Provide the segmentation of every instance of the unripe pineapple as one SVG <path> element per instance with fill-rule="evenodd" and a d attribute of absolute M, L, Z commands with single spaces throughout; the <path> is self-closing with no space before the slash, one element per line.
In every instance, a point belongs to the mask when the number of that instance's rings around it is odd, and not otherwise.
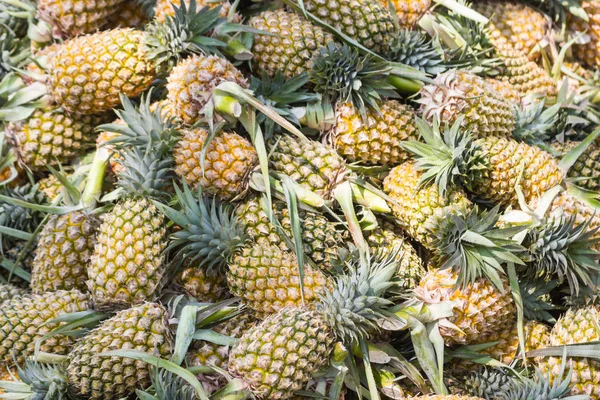
<path fill-rule="evenodd" d="M 8 300 L 25 295 L 27 291 L 16 286 L 9 284 L 0 284 L 0 304 Z"/>
<path fill-rule="evenodd" d="M 518 91 L 521 97 L 529 95 L 539 95 L 545 97 L 554 97 L 557 93 L 556 85 L 551 76 L 541 67 L 534 62 L 529 60 L 524 52 L 513 48 L 507 45 L 499 45 L 496 49 L 497 54 L 504 64 L 504 68 L 502 68 L 501 73 L 497 78 L 506 82 L 512 85 L 514 89 Z"/>
<path fill-rule="evenodd" d="M 268 32 L 274 36 L 255 34 L 252 50 L 254 56 L 253 61 L 256 70 L 265 72 L 271 76 L 275 75 L 277 70 L 281 70 L 286 77 L 292 77 L 310 70 L 313 58 L 318 54 L 319 49 L 335 39 L 332 35 L 299 15 L 281 10 L 274 11 L 264 11 L 249 20 L 249 24 L 252 28 Z"/>
<path fill-rule="evenodd" d="M 455 212 L 464 213 L 472 207 L 471 203 L 463 192 L 459 190 L 454 190 L 442 198 L 437 187 L 432 185 L 418 189 L 420 179 L 422 174 L 418 171 L 414 163 L 409 161 L 402 164 L 392 169 L 384 181 L 383 186 L 384 190 L 393 201 L 391 205 L 395 216 L 399 221 L 400 226 L 413 238 L 426 246 L 431 246 L 431 236 L 426 225 L 431 219 Z"/>
<path fill-rule="evenodd" d="M 149 200 L 143 198 L 139 199 L 125 199 L 117 204 L 111 212 L 103 215 L 95 248 L 89 264 L 87 286 L 98 309 L 122 308 L 155 299 L 163 283 L 164 265 L 164 250 L 167 246 L 164 216 Z"/>
<path fill-rule="evenodd" d="M 514 0 L 500 1 L 485 0 L 473 2 L 473 8 L 480 13 L 490 19 L 489 30 L 488 36 L 495 46 L 506 44 L 517 50 L 522 51 L 526 56 L 530 53 L 538 43 L 544 39 L 550 27 L 549 21 L 542 13 L 523 3 Z"/>
<path fill-rule="evenodd" d="M 549 346 L 561 346 L 569 344 L 594 342 L 600 339 L 597 326 L 600 314 L 596 307 L 585 307 L 577 309 L 569 309 L 557 322 L 551 331 L 549 337 Z M 600 399 L 600 378 L 598 373 L 600 366 L 600 362 L 592 358 L 580 357 L 569 357 L 566 368 L 568 370 L 572 369 L 571 382 L 572 386 L 570 395 L 587 395 L 594 400 Z M 559 357 L 547 357 L 539 361 L 539 368 L 545 373 L 549 373 L 555 377 L 562 378 L 561 364 L 563 360 Z"/>
<path fill-rule="evenodd" d="M 270 245 L 259 246 L 253 245 L 248 247 L 244 247 L 234 255 L 229 265 L 227 280 L 231 293 L 244 299 L 250 308 L 264 314 L 274 313 L 286 307 L 303 305 L 305 301 L 309 304 L 317 300 L 324 292 L 330 283 L 327 277 L 319 270 L 314 270 L 309 265 L 304 265 L 303 290 L 303 298 L 301 290 L 298 263 L 293 253 L 283 251 L 278 247 Z"/>
<path fill-rule="evenodd" d="M 597 68 L 600 63 L 600 4 L 594 0 L 589 1 L 582 1 L 581 6 L 588 16 L 589 23 L 573 16 L 569 22 L 568 28 L 573 31 L 573 35 L 578 35 L 585 32 L 586 36 L 584 44 L 573 44 L 573 54 L 578 61 L 590 68 Z"/>
<path fill-rule="evenodd" d="M 167 90 L 169 103 L 174 115 L 187 124 L 192 125 L 201 117 L 201 112 L 208 101 L 214 88 L 223 82 L 234 82 L 244 88 L 248 87 L 245 77 L 233 64 L 226 59 L 215 56 L 201 56 L 195 55 L 182 61 L 174 67 L 168 78 Z"/>
<path fill-rule="evenodd" d="M 200 267 L 188 267 L 182 269 L 177 275 L 174 282 L 176 286 L 182 289 L 186 293 L 201 302 L 217 302 L 231 296 L 228 290 L 226 276 L 222 275 L 215 271 L 207 271 Z"/>
<path fill-rule="evenodd" d="M 0 363 L 8 364 L 14 362 L 13 353 L 20 364 L 25 358 L 34 354 L 36 342 L 61 324 L 47 322 L 67 313 L 87 311 L 91 308 L 91 302 L 88 296 L 78 291 L 58 291 L 36 295 L 29 295 L 12 299 L 0 304 Z M 41 342 L 40 351 L 57 354 L 66 354 L 75 343 L 75 338 L 70 336 L 58 335 Z"/>
<path fill-rule="evenodd" d="M 38 12 L 41 17 L 50 23 L 63 35 L 67 37 L 73 37 L 84 34 L 95 32 L 105 24 L 107 19 L 112 17 L 119 9 L 119 5 L 128 0 L 40 0 L 38 3 Z"/>
<path fill-rule="evenodd" d="M 202 166 L 202 150 L 206 140 L 209 136 L 208 130 L 200 128 L 185 130 L 183 136 L 174 150 L 174 155 L 176 164 L 175 171 L 187 184 L 194 188 L 201 186 L 205 192 L 225 200 L 231 200 L 242 194 L 247 188 L 247 180 L 250 173 L 258 163 L 258 156 L 255 149 L 249 141 L 236 133 L 223 132 L 213 138 L 210 143 L 205 155 L 204 164 Z"/>
<path fill-rule="evenodd" d="M 299 217 L 301 221 L 302 239 L 304 254 L 310 258 L 321 270 L 328 270 L 332 268 L 332 261 L 339 257 L 338 250 L 343 247 L 348 237 L 347 231 L 336 230 L 336 224 L 330 221 L 324 215 L 299 209 Z M 259 198 L 251 197 L 239 206 L 236 210 L 239 222 L 243 225 L 246 233 L 251 239 L 259 245 L 274 245 L 285 251 L 291 250 L 285 240 L 276 228 L 269 220 Z M 289 239 L 293 238 L 292 229 L 289 211 L 283 202 L 273 202 L 274 214 Z"/>
<path fill-rule="evenodd" d="M 428 11 L 432 4 L 432 0 L 391 0 L 396 12 L 399 26 L 404 29 L 412 29 L 423 15 Z M 386 7 L 388 7 L 388 1 L 382 0 L 384 1 L 379 1 Z"/>
<path fill-rule="evenodd" d="M 40 233 L 34 261 L 31 279 L 31 286 L 33 293 L 38 294 L 52 291 L 77 289 L 82 291 L 86 290 L 87 268 L 96 240 L 95 236 L 99 221 L 96 217 L 85 212 L 78 211 L 67 214 L 51 216 Z"/>
<path fill-rule="evenodd" d="M 378 53 L 384 53 L 389 49 L 394 37 L 398 35 L 398 30 L 388 8 L 378 1 L 368 0 L 305 0 L 304 5 L 307 10 L 336 29 L 354 39 L 367 48 Z"/>
<path fill-rule="evenodd" d="M 65 110 L 85 114 L 93 114 L 109 110 L 120 104 L 119 94 L 121 93 L 129 97 L 135 97 L 149 88 L 156 75 L 155 69 L 142 43 L 145 37 L 144 32 L 129 28 L 115 29 L 82 36 L 66 41 L 50 59 L 50 86 L 52 94 Z"/>
<path fill-rule="evenodd" d="M 336 124 L 329 134 L 331 144 L 339 153 L 350 161 L 368 165 L 375 165 L 394 166 L 408 160 L 409 155 L 400 145 L 400 141 L 413 140 L 419 140 L 419 134 L 414 121 L 414 113 L 411 108 L 394 100 L 386 100 L 380 104 L 380 110 L 368 110 L 366 119 L 364 122 L 357 108 L 348 103 L 339 104 L 336 110 Z"/>
<path fill-rule="evenodd" d="M 600 144 L 596 142 L 590 144 L 568 171 L 567 177 L 576 179 L 575 184 L 591 191 L 596 191 L 600 190 Z M 581 143 L 578 142 L 568 141 L 564 143 L 556 142 L 552 143 L 552 148 L 559 153 L 560 156 L 564 156 L 575 147 Z"/>
<path fill-rule="evenodd" d="M 456 288 L 457 275 L 447 269 L 435 270 L 429 271 L 422 279 L 419 286 L 415 291 L 416 296 L 427 303 L 439 303 L 449 301 L 453 306 L 453 316 L 447 319 L 458 327 L 460 331 L 444 326 L 440 326 L 440 332 L 448 345 L 459 344 L 475 344 L 485 342 L 487 336 L 497 334 L 512 327 L 515 321 L 516 309 L 508 283 L 504 282 L 503 292 L 498 289 L 486 279 L 481 278 L 463 288 Z"/>
<path fill-rule="evenodd" d="M 431 122 L 435 115 L 444 123 L 450 126 L 460 117 L 464 117 L 463 127 L 471 131 L 474 137 L 503 136 L 507 137 L 511 135 L 515 124 L 515 116 L 512 104 L 496 91 L 483 79 L 470 72 L 460 71 L 450 71 L 439 75 L 434 80 L 434 84 L 424 86 L 421 90 L 421 96 L 419 100 L 424 118 Z"/>
<path fill-rule="evenodd" d="M 169 325 L 169 314 L 163 306 L 155 303 L 145 303 L 135 307 L 121 311 L 101 324 L 80 340 L 76 344 L 68 355 L 67 375 L 70 392 L 79 397 L 95 400 L 109 400 L 125 398 L 134 394 L 136 389 L 147 387 L 151 382 L 151 364 L 124 357 L 101 357 L 102 352 L 133 349 L 146 352 L 162 358 L 169 358 L 173 348 L 173 340 Z"/>
<path fill-rule="evenodd" d="M 167 15 L 174 16 L 174 11 L 173 6 L 179 7 L 181 4 L 181 0 L 157 0 L 154 9 L 154 18 L 162 23 Z M 220 17 L 226 18 L 231 8 L 231 2 L 224 0 L 215 1 L 205 0 L 196 0 L 197 8 L 199 9 L 205 7 L 214 8 L 221 5 Z M 185 0 L 186 6 L 189 6 L 190 0 Z M 239 23 L 239 16 L 233 20 Z"/>
<path fill-rule="evenodd" d="M 8 124 L 7 129 L 9 142 L 11 142 L 20 162 L 35 171 L 43 170 L 49 165 L 55 166 L 59 163 L 66 163 L 87 149 L 92 147 L 96 138 L 95 127 L 105 120 L 106 116 L 69 114 L 57 108 L 38 109 L 25 120 Z"/>

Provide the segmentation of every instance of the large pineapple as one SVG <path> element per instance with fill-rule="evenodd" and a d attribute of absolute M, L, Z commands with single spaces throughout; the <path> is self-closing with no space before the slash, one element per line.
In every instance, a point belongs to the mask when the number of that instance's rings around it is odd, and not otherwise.
<path fill-rule="evenodd" d="M 379 264 L 369 265 L 365 262 L 357 267 L 350 267 L 350 273 L 339 277 L 334 289 L 326 294 L 313 310 L 302 307 L 287 307 L 246 331 L 230 352 L 229 371 L 234 375 L 242 378 L 256 397 L 263 399 L 288 399 L 293 396 L 293 392 L 302 388 L 314 374 L 327 366 L 334 341 L 339 340 L 349 347 L 357 345 L 380 330 L 378 321 L 388 303 L 381 298 L 387 287 L 386 283 L 392 276 L 397 267 L 394 262 L 387 260 Z"/>
<path fill-rule="evenodd" d="M 434 80 L 434 84 L 424 86 L 421 90 L 421 97 L 418 101 L 421 105 L 421 110 L 425 119 L 431 122 L 435 116 L 446 124 L 451 125 L 462 116 L 462 126 L 471 131 L 474 137 L 499 136 L 509 137 L 514 129 L 515 119 L 513 105 L 509 102 L 488 83 L 483 79 L 470 72 L 460 71 L 450 71 L 439 75 Z"/>
<path fill-rule="evenodd" d="M 0 306 L 0 363 L 7 364 L 14 362 L 13 353 L 18 362 L 23 362 L 25 358 L 34 354 L 36 342 L 61 324 L 57 323 L 47 323 L 51 320 L 68 313 L 81 312 L 90 310 L 92 305 L 89 296 L 76 290 L 72 291 L 61 291 L 46 293 L 38 295 L 28 295 L 14 298 L 3 302 Z M 40 342 L 40 351 L 58 354 L 66 354 L 74 344 L 76 340 L 72 336 L 58 335 Z"/>
<path fill-rule="evenodd" d="M 249 19 L 249 24 L 252 28 L 267 32 L 272 35 L 255 35 L 252 49 L 254 66 L 258 70 L 265 71 L 269 76 L 274 76 L 279 69 L 288 78 L 310 70 L 313 59 L 321 47 L 334 40 L 332 35 L 299 15 L 282 10 L 275 11 L 265 11 Z"/>
<path fill-rule="evenodd" d="M 582 1 L 581 4 L 583 9 L 587 15 L 589 20 L 588 22 L 573 16 L 568 25 L 569 29 L 573 32 L 573 35 L 578 35 L 585 33 L 584 43 L 580 44 L 574 44 L 573 51 L 575 58 L 584 65 L 590 68 L 596 68 L 600 62 L 600 5 L 596 0 L 590 1 Z"/>
<path fill-rule="evenodd" d="M 92 33 L 96 31 L 105 24 L 107 19 L 112 17 L 119 9 L 120 4 L 129 0 L 104 0 L 100 1 L 94 0 L 40 0 L 38 3 L 38 13 L 40 17 L 53 25 L 60 35 L 68 37 L 74 37 L 83 34 Z"/>
<path fill-rule="evenodd" d="M 183 135 L 175 147 L 174 154 L 176 164 L 175 171 L 187 184 L 194 188 L 201 186 L 205 192 L 224 200 L 231 200 L 243 194 L 247 189 L 248 179 L 251 173 L 258 163 L 258 157 L 255 149 L 247 139 L 235 133 L 221 132 L 211 140 L 203 158 L 202 152 L 206 141 L 209 137 L 209 131 L 203 128 L 185 129 Z"/>
<path fill-rule="evenodd" d="M 37 294 L 50 291 L 78 289 L 83 291 L 86 289 L 87 269 L 96 240 L 95 235 L 99 222 L 96 216 L 81 211 L 77 211 L 63 215 L 54 215 L 49 218 L 39 235 L 31 278 L 31 287 L 33 292 Z"/>
<path fill-rule="evenodd" d="M 169 314 L 163 306 L 155 303 L 147 303 L 121 311 L 102 323 L 79 341 L 67 356 L 67 379 L 70 392 L 79 397 L 95 400 L 110 400 L 127 397 L 134 394 L 136 389 L 143 388 L 151 384 L 151 366 L 145 362 L 123 357 L 105 357 L 100 354 L 110 351 L 133 349 L 146 352 L 162 358 L 169 358 L 173 348 L 173 340 L 169 325 Z"/>
<path fill-rule="evenodd" d="M 174 116 L 179 117 L 185 123 L 191 125 L 200 118 L 204 107 L 210 98 L 213 89 L 221 83 L 227 81 L 234 82 L 244 88 L 248 87 L 246 80 L 240 71 L 226 59 L 214 56 L 195 55 L 182 61 L 174 67 L 168 78 L 167 88 L 168 92 L 168 100 Z"/>

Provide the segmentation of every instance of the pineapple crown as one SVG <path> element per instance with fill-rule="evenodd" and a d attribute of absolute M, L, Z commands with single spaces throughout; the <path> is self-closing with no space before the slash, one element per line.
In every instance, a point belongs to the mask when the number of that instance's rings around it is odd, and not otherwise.
<path fill-rule="evenodd" d="M 0 383 L 0 388 L 4 389 L 4 393 L 11 395 L 20 396 L 16 398 L 41 399 L 45 399 L 68 400 L 68 386 L 66 372 L 64 365 L 56 364 L 44 364 L 27 360 L 23 367 L 18 366 L 18 375 L 21 382 L 6 382 Z M 27 397 L 21 397 L 24 395 L 30 395 Z"/>
<path fill-rule="evenodd" d="M 18 204 L 0 200 L 0 226 L 18 230 L 24 232 L 33 233 L 42 221 L 44 217 L 44 213 L 32 209 Z M 29 184 L 13 188 L 4 188 L 0 194 L 13 199 L 31 204 L 42 205 L 46 203 L 46 199 L 43 193 L 38 189 L 38 185 L 31 185 Z M 3 237 L 3 242 L 7 241 L 8 237 Z"/>
<path fill-rule="evenodd" d="M 169 197 L 169 190 L 176 176 L 174 172 L 174 167 L 175 163 L 173 157 L 161 157 L 151 152 L 150 145 L 147 149 L 133 148 L 120 150 L 121 157 L 116 161 L 124 168 L 118 174 L 118 184 L 128 195 L 136 197 L 140 196 L 158 199 Z"/>
<path fill-rule="evenodd" d="M 419 30 L 401 30 L 398 35 L 394 40 L 386 58 L 391 61 L 400 63 L 414 68 L 420 71 L 433 75 L 437 75 L 446 71 L 447 67 L 444 63 L 444 54 L 437 39 L 431 39 Z"/>
<path fill-rule="evenodd" d="M 174 399 L 181 400 L 194 400 L 198 399 L 197 393 L 193 387 L 186 383 L 186 381 L 180 377 L 164 369 L 154 368 L 155 372 L 152 378 L 152 385 L 153 393 L 151 394 L 145 391 L 135 390 L 141 400 L 141 398 L 149 400 L 170 400 Z"/>
<path fill-rule="evenodd" d="M 422 187 L 434 183 L 438 188 L 441 196 L 445 196 L 448 186 L 470 185 L 477 182 L 489 167 L 484 157 L 482 157 L 481 150 L 470 133 L 462 127 L 464 117 L 460 116 L 450 128 L 445 127 L 443 133 L 440 129 L 440 122 L 438 116 L 433 116 L 432 126 L 422 119 L 417 118 L 415 122 L 421 135 L 423 142 L 413 141 L 408 141 L 401 144 L 404 149 L 415 155 L 415 166 L 423 172 L 418 186 Z"/>
<path fill-rule="evenodd" d="M 547 141 L 556 129 L 557 124 L 559 120 L 562 102 L 559 98 L 553 106 L 546 108 L 545 100 L 541 100 L 530 98 L 529 104 L 523 107 L 517 107 L 515 122 L 515 128 L 512 135 L 515 139 L 525 142 L 531 145 L 540 145 Z"/>
<path fill-rule="evenodd" d="M 331 42 L 321 48 L 315 58 L 310 72 L 309 79 L 314 85 L 315 92 L 322 94 L 334 102 L 350 102 L 360 111 L 362 118 L 366 120 L 366 111 L 367 107 L 379 110 L 378 103 L 382 97 L 398 97 L 393 86 L 387 81 L 391 68 L 387 62 L 372 55 L 361 55 L 358 50 L 345 44 L 341 45 Z"/>
<path fill-rule="evenodd" d="M 520 278 L 519 286 L 519 292 L 522 298 L 524 316 L 526 320 L 531 320 L 544 321 L 553 324 L 557 321 L 549 312 L 559 308 L 551 302 L 550 292 L 558 286 L 557 280 L 535 279 Z"/>
<path fill-rule="evenodd" d="M 224 267 L 237 248 L 244 244 L 247 238 L 242 227 L 238 223 L 230 207 L 219 203 L 214 199 L 203 196 L 199 186 L 196 196 L 184 182 L 183 191 L 179 187 L 175 188 L 180 210 L 176 210 L 163 204 L 155 203 L 173 222 L 181 228 L 172 235 L 172 241 L 167 250 L 175 252 L 175 259 L 182 260 L 210 269 Z"/>
<path fill-rule="evenodd" d="M 375 256 L 369 259 L 363 257 L 348 264 L 348 272 L 336 278 L 333 290 L 324 294 L 319 305 L 326 322 L 346 345 L 356 344 L 379 330 L 381 323 L 390 315 L 385 311 L 393 303 L 382 297 L 389 288 L 393 286 L 392 278 L 398 266 L 397 250 L 382 258 Z"/>
<path fill-rule="evenodd" d="M 10 29 L 6 29 L 3 33 L 2 28 L 0 25 L 0 77 L 1 79 L 16 68 L 20 67 L 27 61 L 31 55 L 31 45 L 29 40 L 16 35 L 17 34 Z"/>

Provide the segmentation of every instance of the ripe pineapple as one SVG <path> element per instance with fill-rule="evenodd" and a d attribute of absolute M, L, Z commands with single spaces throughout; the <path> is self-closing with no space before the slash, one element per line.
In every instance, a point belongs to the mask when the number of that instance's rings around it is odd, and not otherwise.
<path fill-rule="evenodd" d="M 390 280 L 397 267 L 394 263 L 387 260 L 379 264 L 361 263 L 358 267 L 350 266 L 348 274 L 339 277 L 333 290 L 325 294 L 313 311 L 303 307 L 288 307 L 272 315 L 248 330 L 244 334 L 231 350 L 229 358 L 229 371 L 235 376 L 242 378 L 256 397 L 264 399 L 290 399 L 295 391 L 300 389 L 309 381 L 313 375 L 326 367 L 335 339 L 350 347 L 356 345 L 379 331 L 378 320 L 387 307 L 386 301 L 379 297 L 385 293 L 386 287 L 385 283 Z"/>
<path fill-rule="evenodd" d="M 89 296 L 78 291 L 73 291 L 61 291 L 46 293 L 38 295 L 28 295 L 11 299 L 0 304 L 0 363 L 9 364 L 14 361 L 13 352 L 16 357 L 17 362 L 22 363 L 26 357 L 33 355 L 37 341 L 61 324 L 55 323 L 47 323 L 51 320 L 67 313 L 87 311 L 92 308 Z M 75 338 L 70 336 L 58 335 L 41 342 L 40 351 L 58 354 L 66 354 L 75 343 Z"/>
<path fill-rule="evenodd" d="M 516 321 L 512 327 L 508 329 L 489 336 L 482 342 L 500 342 L 493 346 L 482 350 L 480 353 L 487 354 L 509 366 L 518 354 L 519 350 L 518 325 Z M 547 325 L 536 321 L 527 321 L 524 325 L 524 336 L 525 340 L 524 344 L 526 353 L 540 348 L 546 347 L 548 342 L 550 329 Z"/>
<path fill-rule="evenodd" d="M 570 20 L 568 26 L 574 36 L 585 32 L 589 40 L 582 44 L 574 44 L 573 49 L 573 55 L 581 63 L 590 68 L 596 68 L 600 63 L 600 5 L 596 0 L 590 1 L 582 1 L 581 5 L 583 9 L 588 16 L 589 23 L 573 16 Z"/>
<path fill-rule="evenodd" d="M 600 144 L 596 142 L 590 144 L 581 156 L 577 160 L 569 170 L 567 176 L 570 178 L 576 179 L 574 182 L 575 184 L 591 191 L 596 191 L 600 190 Z M 552 143 L 552 149 L 558 152 L 562 156 L 566 154 L 579 144 L 579 142 L 568 141 L 563 143 L 557 142 Z"/>
<path fill-rule="evenodd" d="M 521 101 L 521 97 L 519 93 L 513 85 L 504 80 L 497 79 L 486 77 L 485 79 L 488 84 L 493 88 L 494 92 L 499 93 L 503 98 L 516 105 L 520 105 Z"/>
<path fill-rule="evenodd" d="M 398 29 L 388 8 L 376 0 L 339 0 L 335 1 L 319 0 L 304 0 L 304 8 L 336 29 L 354 39 L 367 48 L 378 53 L 384 53 L 389 50 L 391 43 L 398 34 Z"/>
<path fill-rule="evenodd" d="M 91 0 L 84 0 L 80 1 L 72 0 L 40 0 L 38 3 L 38 13 L 40 17 L 53 25 L 58 34 L 65 37 L 73 37 L 84 34 L 95 32 L 105 24 L 119 9 L 119 5 L 127 0 L 105 0 L 101 1 Z"/>
<path fill-rule="evenodd" d="M 31 278 L 32 293 L 39 294 L 52 291 L 77 289 L 82 291 L 86 290 L 87 268 L 96 241 L 95 233 L 99 223 L 97 217 L 82 211 L 77 211 L 62 215 L 54 215 L 50 217 L 39 235 Z"/>
<path fill-rule="evenodd" d="M 426 303 L 439 303 L 449 301 L 453 306 L 453 316 L 447 319 L 458 327 L 460 331 L 444 326 L 440 327 L 440 331 L 447 345 L 462 344 L 474 344 L 486 342 L 488 336 L 496 335 L 511 328 L 515 323 L 516 309 L 507 281 L 503 281 L 503 290 L 501 291 L 490 282 L 483 278 L 479 279 L 463 288 L 456 288 L 457 275 L 448 269 L 439 270 L 432 269 L 422 278 L 419 286 L 415 291 L 415 295 Z"/>
<path fill-rule="evenodd" d="M 77 342 L 67 357 L 67 376 L 69 392 L 76 396 L 93 400 L 108 400 L 124 398 L 133 395 L 136 389 L 147 387 L 151 382 L 150 377 L 152 372 L 150 364 L 124 357 L 101 357 L 100 353 L 117 350 L 134 349 L 152 354 L 158 357 L 168 358 L 172 354 L 173 340 L 169 325 L 169 314 L 163 306 L 155 303 L 145 303 L 135 307 L 120 311 L 109 319 L 104 321 L 96 328 Z"/>
<path fill-rule="evenodd" d="M 396 12 L 399 26 L 404 29 L 412 29 L 423 15 L 429 10 L 432 4 L 432 0 L 391 0 Z M 388 7 L 388 1 L 380 1 L 386 7 Z"/>
<path fill-rule="evenodd" d="M 400 142 L 412 139 L 419 140 L 418 132 L 414 120 L 414 113 L 410 107 L 393 100 L 387 100 L 381 103 L 379 111 L 369 109 L 365 121 L 361 116 L 357 108 L 349 103 L 342 103 L 337 106 L 336 113 L 336 123 L 329 135 L 329 141 L 338 153 L 350 161 L 368 165 L 375 165 L 394 166 L 408 160 L 409 156 L 404 149 L 400 146 Z"/>
<path fill-rule="evenodd" d="M 173 114 L 187 124 L 192 125 L 201 117 L 201 113 L 215 87 L 225 81 L 234 82 L 245 88 L 249 87 L 246 80 L 240 71 L 226 59 L 215 56 L 195 55 L 182 61 L 174 67 L 168 78 L 167 88 L 168 92 L 168 100 Z"/>
<path fill-rule="evenodd" d="M 174 16 L 174 12 L 173 5 L 177 6 L 181 6 L 181 0 L 157 0 L 154 9 L 154 15 L 155 19 L 163 23 L 166 15 Z M 231 8 L 231 2 L 224 0 L 215 1 L 205 0 L 196 0 L 196 2 L 198 9 L 205 7 L 214 8 L 221 5 L 220 14 L 219 12 L 220 17 L 226 18 Z M 190 2 L 191 1 L 187 0 L 184 2 L 189 6 Z M 233 21 L 240 20 L 239 16 Z"/>
<path fill-rule="evenodd" d="M 186 267 L 177 273 L 174 283 L 177 288 L 181 288 L 184 292 L 202 302 L 216 302 L 231 297 L 227 285 L 227 281 L 225 276 L 214 271 L 208 271 L 200 267 Z"/>
<path fill-rule="evenodd" d="M 0 284 L 0 304 L 8 300 L 25 295 L 27 293 L 25 290 L 10 284 Z"/>
<path fill-rule="evenodd" d="M 252 50 L 255 70 L 264 71 L 270 76 L 274 76 L 279 69 L 289 78 L 310 70 L 313 59 L 321 47 L 334 40 L 332 35 L 300 16 L 283 10 L 264 11 L 249 20 L 249 24 L 252 28 L 268 32 L 274 36 L 255 34 Z"/>
<path fill-rule="evenodd" d="M 472 6 L 478 12 L 490 19 L 489 30 L 488 36 L 495 46 L 507 44 L 513 48 L 522 52 L 526 55 L 529 55 L 536 45 L 545 38 L 550 26 L 548 19 L 542 13 L 523 3 L 513 0 L 499 1 L 485 0 L 483 1 L 475 1 Z M 535 54 L 530 57 L 534 58 Z"/>
<path fill-rule="evenodd" d="M 470 72 L 460 71 L 450 71 L 439 75 L 434 80 L 434 84 L 424 86 L 421 90 L 421 97 L 418 101 L 421 105 L 421 110 L 425 119 L 431 122 L 435 116 L 449 126 L 462 116 L 463 118 L 462 126 L 466 129 L 470 130 L 475 138 L 490 136 L 502 136 L 507 137 L 511 135 L 515 124 L 515 116 L 512 104 L 483 79 Z"/>
<path fill-rule="evenodd" d="M 209 131 L 203 128 L 184 130 L 183 136 L 175 148 L 174 155 L 176 164 L 175 171 L 187 184 L 194 188 L 201 186 L 205 192 L 224 200 L 231 200 L 243 194 L 246 190 L 249 176 L 258 163 L 258 156 L 255 149 L 249 141 L 236 133 L 222 132 L 212 139 L 205 154 L 204 165 L 202 165 L 202 150 L 206 140 L 209 136 Z"/>
<path fill-rule="evenodd" d="M 92 147 L 96 138 L 95 127 L 106 120 L 106 115 L 83 115 L 69 114 L 58 108 L 51 107 L 37 110 L 25 120 L 10 123 L 7 127 L 8 139 L 12 145 L 21 164 L 25 165 L 34 171 L 44 170 L 48 164 L 54 166 L 60 163 L 66 163 L 87 149 Z"/>
<path fill-rule="evenodd" d="M 557 322 L 551 331 L 549 337 L 549 346 L 562 346 L 568 344 L 593 342 L 600 339 L 597 329 L 597 323 L 599 316 L 599 311 L 594 307 L 584 307 L 577 309 L 569 309 Z M 567 370 L 572 368 L 571 382 L 572 386 L 570 395 L 579 395 L 584 394 L 595 400 L 600 399 L 600 383 L 597 372 L 600 367 L 600 363 L 594 359 L 582 357 L 572 357 L 567 362 Z M 539 368 L 545 373 L 549 373 L 556 377 L 562 377 L 561 365 L 562 357 L 547 357 L 539 360 Z"/>
<path fill-rule="evenodd" d="M 328 220 L 325 216 L 312 212 L 299 209 L 299 217 L 301 221 L 303 250 L 305 255 L 309 257 L 321 270 L 329 270 L 333 267 L 332 262 L 339 257 L 338 251 L 343 247 L 348 236 L 347 231 L 336 230 L 336 224 Z M 270 221 L 259 198 L 251 197 L 235 209 L 238 220 L 243 226 L 246 234 L 259 245 L 274 245 L 285 251 L 291 250 L 288 244 L 274 225 Z M 275 216 L 289 239 L 293 238 L 290 215 L 285 203 L 277 201 L 272 204 Z"/>

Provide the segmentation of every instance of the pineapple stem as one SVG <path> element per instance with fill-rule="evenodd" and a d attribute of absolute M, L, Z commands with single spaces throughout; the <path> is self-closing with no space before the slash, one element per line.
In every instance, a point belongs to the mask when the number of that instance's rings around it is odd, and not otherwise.
<path fill-rule="evenodd" d="M 213 92 L 213 102 L 216 110 L 224 114 L 229 115 L 235 118 L 239 118 L 242 113 L 242 107 L 239 101 L 233 97 L 227 96 L 217 92 Z"/>
<path fill-rule="evenodd" d="M 390 213 L 391 209 L 387 203 L 383 198 L 379 196 L 375 193 L 362 186 L 355 183 L 350 184 L 354 200 L 359 204 L 373 211 L 383 213 Z"/>
<path fill-rule="evenodd" d="M 227 55 L 237 60 L 243 61 L 247 61 L 252 59 L 253 55 L 240 41 L 233 39 L 228 41 L 227 45 L 223 51 Z"/>
<path fill-rule="evenodd" d="M 95 153 L 84 191 L 81 198 L 82 206 L 89 207 L 93 207 L 100 196 L 102 192 L 102 188 L 107 165 L 110 154 L 106 148 L 100 147 Z"/>
<path fill-rule="evenodd" d="M 36 356 L 35 360 L 38 362 L 45 363 L 58 364 L 63 362 L 67 359 L 67 355 L 60 355 L 51 353 L 41 352 L 41 351 L 36 354 Z"/>
<path fill-rule="evenodd" d="M 333 191 L 334 196 L 340 205 L 340 206 L 348 224 L 349 229 L 355 244 L 362 254 L 367 254 L 368 250 L 368 246 L 362 233 L 361 227 L 355 212 L 352 199 L 352 190 L 349 182 L 343 182 L 336 187 Z"/>
<path fill-rule="evenodd" d="M 386 81 L 397 89 L 396 90 L 402 94 L 406 94 L 408 95 L 416 93 L 421 89 L 421 84 L 417 81 L 400 77 L 399 76 L 395 76 L 389 75 Z"/>

